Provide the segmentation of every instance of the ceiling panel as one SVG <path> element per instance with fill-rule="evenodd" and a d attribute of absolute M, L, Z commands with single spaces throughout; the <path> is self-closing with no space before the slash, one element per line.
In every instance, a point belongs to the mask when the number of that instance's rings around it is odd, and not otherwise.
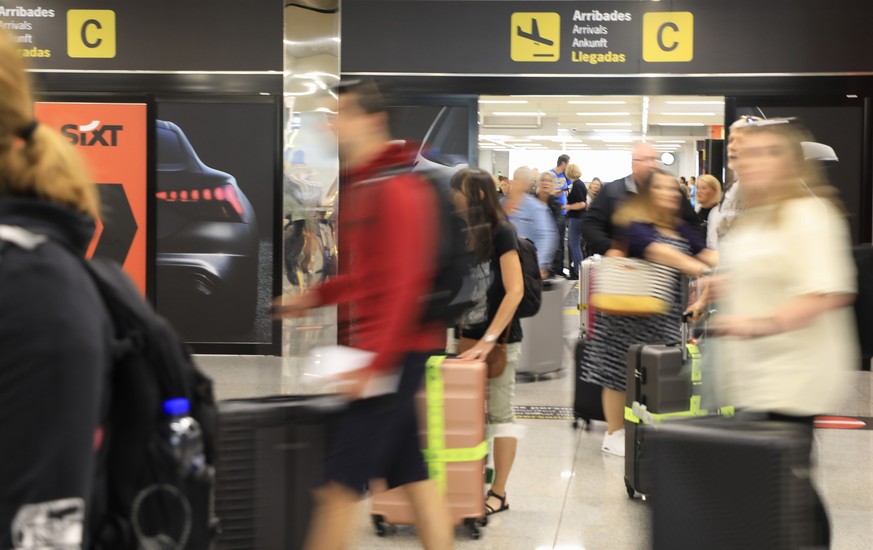
<path fill-rule="evenodd" d="M 723 124 L 724 97 L 700 96 L 539 96 L 481 96 L 479 105 L 480 145 L 484 148 L 523 149 L 545 147 L 553 149 L 626 147 L 643 138 L 644 122 L 646 140 L 663 150 L 676 149 L 708 135 L 708 126 Z M 557 121 L 557 133 L 553 133 Z M 512 141 L 521 138 L 527 141 Z"/>

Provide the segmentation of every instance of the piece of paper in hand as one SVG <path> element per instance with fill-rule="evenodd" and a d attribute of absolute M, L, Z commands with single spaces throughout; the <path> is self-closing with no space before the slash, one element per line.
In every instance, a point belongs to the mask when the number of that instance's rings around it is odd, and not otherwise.
<path fill-rule="evenodd" d="M 375 353 L 345 346 L 326 346 L 312 349 L 304 364 L 302 375 L 302 382 L 306 385 L 326 387 L 339 384 L 339 375 L 368 367 L 375 357 Z M 362 393 L 361 398 L 368 398 L 397 392 L 400 380 L 400 374 L 393 372 L 388 374 L 381 374 L 372 378 Z"/>

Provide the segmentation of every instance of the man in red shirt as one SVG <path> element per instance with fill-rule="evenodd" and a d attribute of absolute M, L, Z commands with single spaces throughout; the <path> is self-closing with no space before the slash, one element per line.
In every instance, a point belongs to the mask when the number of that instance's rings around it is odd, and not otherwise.
<path fill-rule="evenodd" d="M 403 486 L 412 502 L 418 522 L 417 530 L 426 549 L 450 549 L 453 545 L 453 529 L 446 504 L 435 483 L 429 480 L 420 448 L 415 398 L 422 381 L 427 358 L 445 348 L 445 331 L 442 323 L 422 324 L 424 297 L 431 289 L 436 271 L 439 217 L 437 198 L 429 182 L 411 173 L 416 152 L 390 140 L 385 102 L 373 81 L 357 81 L 338 86 L 339 108 L 332 125 L 337 134 L 346 185 L 339 214 L 340 229 L 346 255 L 345 273 L 308 293 L 287 300 L 278 309 L 281 316 L 297 316 L 309 309 L 330 304 L 345 304 L 349 319 L 344 325 L 344 339 L 350 346 L 375 353 L 370 367 L 346 375 L 343 390 L 352 401 L 342 418 L 325 467 L 325 483 L 316 493 L 317 504 L 306 545 L 309 550 L 346 549 L 356 505 L 371 479 L 384 478 L 390 487 Z M 366 385 L 374 375 L 401 369 L 399 390 L 387 398 L 359 399 Z"/>

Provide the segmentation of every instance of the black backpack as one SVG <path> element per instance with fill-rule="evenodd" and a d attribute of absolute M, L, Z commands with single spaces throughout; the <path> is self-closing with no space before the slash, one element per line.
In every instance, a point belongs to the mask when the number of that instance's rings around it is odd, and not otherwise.
<path fill-rule="evenodd" d="M 536 246 L 533 242 L 525 238 L 518 237 L 519 254 L 522 270 L 524 286 L 524 294 L 516 313 L 516 318 L 525 318 L 535 316 L 540 309 L 542 301 L 542 292 L 543 284 L 539 266 Z"/>
<path fill-rule="evenodd" d="M 85 263 L 103 298 L 115 327 L 117 341 L 110 386 L 110 399 L 104 446 L 101 451 L 103 471 L 99 472 L 92 535 L 92 546 L 99 550 L 144 548 L 161 541 L 176 541 L 167 547 L 190 549 L 208 548 L 218 525 L 210 513 L 214 481 L 216 409 L 211 381 L 195 367 L 188 351 L 172 327 L 145 302 L 132 282 L 115 262 L 97 259 Z M 166 419 L 161 406 L 164 401 L 174 397 L 186 397 L 191 404 L 190 414 L 201 426 L 207 469 L 207 474 L 197 478 L 181 476 L 178 465 L 164 448 L 160 428 Z"/>
<path fill-rule="evenodd" d="M 146 303 L 133 283 L 116 263 L 103 259 L 81 260 L 99 290 L 114 326 L 113 356 L 103 425 L 103 442 L 100 448 L 89 523 L 91 547 L 97 550 L 136 550 L 140 548 L 174 548 L 190 550 L 208 548 L 218 523 L 211 517 L 216 411 L 211 381 L 195 367 L 189 353 L 171 326 Z M 192 406 L 189 415 L 200 423 L 208 472 L 196 479 L 182 476 L 179 466 L 164 447 L 160 430 L 166 419 L 162 410 L 163 401 L 176 397 L 186 397 Z M 47 236 L 70 250 L 65 236 L 33 233 L 23 228 L 16 228 L 20 248 L 33 249 Z"/>

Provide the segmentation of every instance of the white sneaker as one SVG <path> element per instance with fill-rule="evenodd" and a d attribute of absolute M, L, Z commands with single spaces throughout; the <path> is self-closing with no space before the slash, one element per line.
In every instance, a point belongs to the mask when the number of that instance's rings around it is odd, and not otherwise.
<path fill-rule="evenodd" d="M 625 457 L 625 431 L 623 428 L 610 434 L 609 433 L 605 434 L 602 449 L 603 452 L 620 457 Z"/>

